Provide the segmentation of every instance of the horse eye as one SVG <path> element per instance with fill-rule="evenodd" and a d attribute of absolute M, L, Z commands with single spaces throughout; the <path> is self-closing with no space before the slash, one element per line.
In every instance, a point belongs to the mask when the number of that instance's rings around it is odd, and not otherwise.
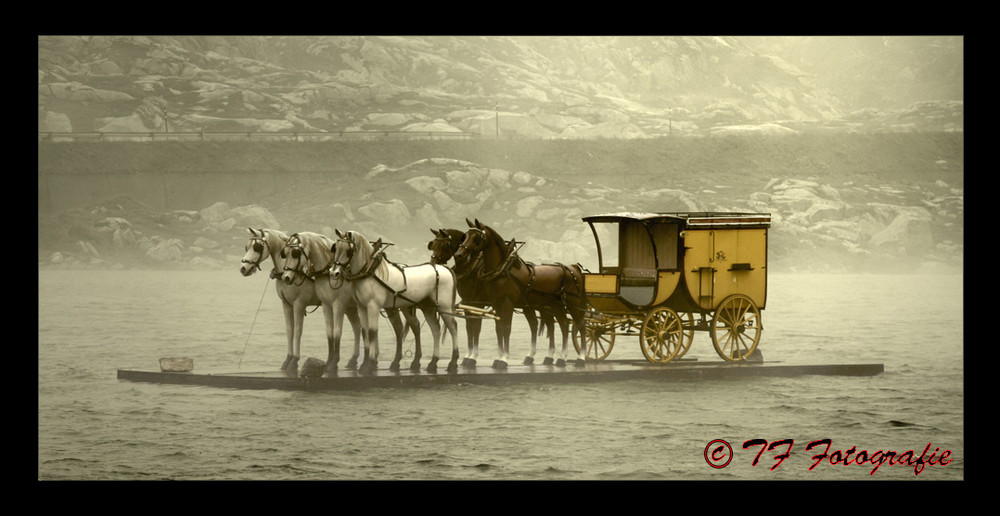
<path fill-rule="evenodd" d="M 292 256 L 294 259 L 298 259 L 300 257 L 301 253 L 299 249 L 294 249 L 292 252 Z"/>
<path fill-rule="evenodd" d="M 263 251 L 263 245 L 260 243 L 254 243 L 253 246 L 254 251 L 258 253 L 264 252 Z"/>
<path fill-rule="evenodd" d="M 280 253 L 280 257 L 282 258 L 286 258 L 287 256 L 286 251 L 283 249 Z"/>

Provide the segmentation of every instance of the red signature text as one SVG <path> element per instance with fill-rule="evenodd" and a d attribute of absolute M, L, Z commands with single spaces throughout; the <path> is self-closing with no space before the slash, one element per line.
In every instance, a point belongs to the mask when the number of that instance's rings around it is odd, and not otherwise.
<path fill-rule="evenodd" d="M 846 450 L 832 449 L 832 439 L 820 439 L 808 443 L 805 448 L 806 453 L 813 450 L 820 452 L 811 457 L 814 461 L 808 469 L 812 471 L 818 466 L 825 463 L 836 466 L 871 466 L 870 475 L 874 475 L 883 465 L 912 467 L 915 475 L 921 474 L 927 466 L 946 466 L 952 462 L 951 451 L 936 447 L 931 451 L 932 444 L 928 443 L 919 455 L 915 450 L 896 451 L 892 450 L 878 450 L 871 452 L 867 450 L 859 450 L 853 446 Z M 795 440 L 787 439 L 769 442 L 763 439 L 749 439 L 742 444 L 744 449 L 761 446 L 753 460 L 752 465 L 757 466 L 765 451 L 774 453 L 771 457 L 773 463 L 769 470 L 774 470 L 791 455 Z"/>

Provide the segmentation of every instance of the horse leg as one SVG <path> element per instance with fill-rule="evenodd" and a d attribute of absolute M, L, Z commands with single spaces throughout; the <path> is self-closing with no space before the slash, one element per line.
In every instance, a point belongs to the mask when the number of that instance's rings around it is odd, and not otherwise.
<path fill-rule="evenodd" d="M 286 357 L 281 367 L 282 371 L 288 370 L 288 366 L 291 361 L 294 348 L 294 307 L 283 300 L 283 308 L 286 326 L 287 350 Z"/>
<path fill-rule="evenodd" d="M 497 308 L 497 315 L 499 318 L 496 322 L 496 330 L 498 342 L 498 357 L 493 364 L 493 368 L 498 369 L 506 369 L 508 364 L 509 350 L 509 342 L 510 330 L 513 317 L 513 308 L 512 304 L 508 302 L 503 302 Z"/>
<path fill-rule="evenodd" d="M 527 320 L 531 334 L 530 352 L 523 362 L 526 365 L 533 364 L 537 345 L 538 319 L 533 309 L 528 308 L 524 308 L 524 315 Z"/>
<path fill-rule="evenodd" d="M 557 311 L 555 316 L 561 330 L 562 340 L 562 348 L 558 358 L 555 364 L 558 367 L 565 367 L 566 362 L 565 360 L 569 338 L 568 321 L 565 313 L 561 311 Z M 549 340 L 552 344 L 549 351 L 554 354 L 555 350 L 554 342 L 554 338 Z"/>
<path fill-rule="evenodd" d="M 482 325 L 482 319 L 474 316 L 466 319 L 466 330 L 468 342 L 468 354 L 463 358 L 462 367 L 475 367 L 478 356 L 478 340 Z"/>
<path fill-rule="evenodd" d="M 581 350 L 577 350 L 577 357 L 575 365 L 579 367 L 585 366 L 586 362 L 585 358 L 586 354 L 586 342 L 584 337 L 585 335 L 583 309 L 580 307 L 569 306 L 571 313 L 570 315 L 574 323 L 574 330 L 579 332 L 578 338 L 581 345 Z"/>
<path fill-rule="evenodd" d="M 286 371 L 291 372 L 297 372 L 298 368 L 298 364 L 300 356 L 301 342 L 306 305 L 303 303 L 296 302 L 293 308 L 294 321 L 293 342 L 293 348 L 290 359 L 287 365 Z"/>
<path fill-rule="evenodd" d="M 400 368 L 400 362 L 402 358 L 402 344 L 405 337 L 406 328 L 403 324 L 399 312 L 401 310 L 394 310 L 390 309 L 388 316 L 390 323 L 396 337 L 396 353 L 389 367 L 390 371 L 397 372 Z"/>
<path fill-rule="evenodd" d="M 431 360 L 427 368 L 427 372 L 433 373 L 437 372 L 437 364 L 440 358 L 440 346 L 441 336 L 440 325 L 436 308 L 429 306 L 421 307 L 425 317 L 425 323 L 430 327 L 433 339 L 433 350 Z M 450 373 L 453 365 L 457 366 L 457 362 L 456 364 L 449 364 L 448 369 Z"/>
<path fill-rule="evenodd" d="M 359 303 L 358 306 L 358 313 L 363 329 L 366 341 L 365 346 L 365 356 L 359 369 L 359 373 L 364 374 L 373 374 L 377 369 L 377 358 L 378 352 L 377 348 L 378 316 L 378 308 Z"/>
<path fill-rule="evenodd" d="M 359 318 L 356 306 L 347 304 L 345 301 L 338 301 L 339 310 L 342 317 L 336 321 L 339 329 L 336 336 L 339 351 L 339 343 L 341 339 L 343 326 L 342 325 L 342 318 L 345 314 L 353 331 L 354 341 L 353 353 L 346 366 L 349 369 L 357 369 L 361 345 L 364 338 L 364 329 Z"/>
<path fill-rule="evenodd" d="M 410 371 L 419 371 L 420 363 L 422 356 L 420 336 L 420 323 L 415 313 L 415 309 L 412 307 L 404 310 L 403 314 L 407 322 L 407 327 L 414 334 L 415 345 L 414 358 L 410 365 Z M 404 329 L 404 338 L 406 333 Z"/>
<path fill-rule="evenodd" d="M 447 371 L 452 372 L 457 371 L 457 363 L 459 355 L 459 349 L 457 335 L 457 322 L 454 316 L 449 313 L 445 314 L 443 312 L 442 319 L 443 323 L 452 341 L 452 358 Z M 475 366 L 475 361 L 473 360 L 472 365 Z"/>
<path fill-rule="evenodd" d="M 325 368 L 325 373 L 335 373 L 338 367 L 340 355 L 340 348 L 339 335 L 337 335 L 338 325 L 334 322 L 335 312 L 332 305 L 324 302 L 322 306 L 326 325 L 326 330 L 328 342 L 328 356 Z"/>

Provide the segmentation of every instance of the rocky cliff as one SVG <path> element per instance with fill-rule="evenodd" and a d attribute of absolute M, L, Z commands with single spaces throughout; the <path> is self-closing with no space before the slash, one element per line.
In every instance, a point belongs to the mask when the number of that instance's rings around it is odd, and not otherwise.
<path fill-rule="evenodd" d="M 427 262 L 431 228 L 464 228 L 466 218 L 477 218 L 493 226 L 505 237 L 526 242 L 520 254 L 530 261 L 576 263 L 596 268 L 594 240 L 581 216 L 614 211 L 744 211 L 772 213 L 773 223 L 769 243 L 769 267 L 775 271 L 868 271 L 883 272 L 961 270 L 964 236 L 964 161 L 962 134 L 865 137 L 752 136 L 622 142 L 516 142 L 484 148 L 473 142 L 342 146 L 331 148 L 322 144 L 276 143 L 263 147 L 237 146 L 223 153 L 224 144 L 49 144 L 40 150 L 40 180 L 55 185 L 75 179 L 73 190 L 84 201 L 69 209 L 67 199 L 39 213 L 39 268 L 186 268 L 236 270 L 244 250 L 247 226 L 326 233 L 350 229 L 395 243 L 389 258 L 402 263 Z M 160 192 L 183 187 L 161 182 L 165 174 L 199 196 L 179 196 L 197 205 L 171 206 Z M 240 179 L 266 173 L 269 189 L 239 191 Z M 99 177 L 109 185 L 100 191 L 85 192 Z"/>

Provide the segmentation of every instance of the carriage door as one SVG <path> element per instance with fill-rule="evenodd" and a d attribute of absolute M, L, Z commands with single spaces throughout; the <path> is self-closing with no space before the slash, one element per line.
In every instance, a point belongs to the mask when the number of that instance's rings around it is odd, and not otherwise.
<path fill-rule="evenodd" d="M 716 275 L 718 271 L 718 264 L 716 246 L 716 236 L 713 230 L 689 230 L 685 231 L 684 244 L 685 248 L 684 263 L 684 274 L 690 296 L 702 309 L 709 310 L 714 309 L 716 297 Z"/>
<path fill-rule="evenodd" d="M 619 252 L 619 263 L 621 267 L 620 298 L 636 306 L 646 306 L 652 303 L 655 293 L 655 288 L 657 277 L 657 265 L 650 233 L 642 222 L 629 221 L 620 223 Z"/>

